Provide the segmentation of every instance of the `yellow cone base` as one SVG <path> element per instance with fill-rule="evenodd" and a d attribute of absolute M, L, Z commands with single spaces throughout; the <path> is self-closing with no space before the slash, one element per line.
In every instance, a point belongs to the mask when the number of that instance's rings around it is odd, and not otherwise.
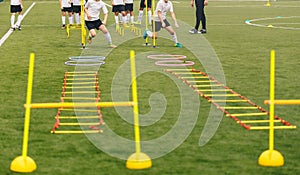
<path fill-rule="evenodd" d="M 131 155 L 128 159 L 126 163 L 126 168 L 135 170 L 146 169 L 151 167 L 152 166 L 152 162 L 149 156 L 143 153 L 139 153 L 139 155 L 135 153 Z"/>
<path fill-rule="evenodd" d="M 16 172 L 23 172 L 27 173 L 28 172 L 32 172 L 36 170 L 37 168 L 37 166 L 35 162 L 32 158 L 28 157 L 19 156 L 17 157 L 12 161 L 10 166 L 10 170 Z"/>
<path fill-rule="evenodd" d="M 262 166 L 283 166 L 284 164 L 284 159 L 281 153 L 275 150 L 272 151 L 268 150 L 266 151 L 264 151 L 260 156 L 258 160 L 258 164 Z"/>

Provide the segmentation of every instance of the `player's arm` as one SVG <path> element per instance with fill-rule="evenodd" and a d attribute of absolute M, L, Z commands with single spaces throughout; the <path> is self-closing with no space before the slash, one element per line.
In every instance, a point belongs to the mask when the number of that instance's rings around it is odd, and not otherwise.
<path fill-rule="evenodd" d="M 91 17 L 88 10 L 88 9 L 87 5 L 84 9 L 86 15 L 89 20 Z"/>
<path fill-rule="evenodd" d="M 61 10 L 62 8 L 63 10 L 62 0 L 59 0 Z"/>
<path fill-rule="evenodd" d="M 104 18 L 102 22 L 105 26 L 106 25 L 108 16 L 108 13 L 105 13 L 104 16 Z"/>
<path fill-rule="evenodd" d="M 163 28 L 166 26 L 163 20 L 161 11 L 159 9 L 157 12 L 158 19 L 159 19 L 161 23 Z"/>
<path fill-rule="evenodd" d="M 176 16 L 174 12 L 170 12 L 171 16 L 172 20 L 173 19 L 175 26 L 176 27 L 178 28 L 179 26 L 177 22 Z"/>
<path fill-rule="evenodd" d="M 104 4 L 102 8 L 102 9 L 104 16 L 102 22 L 105 26 L 106 25 L 108 17 L 108 12 L 109 14 L 108 10 Z"/>
<path fill-rule="evenodd" d="M 190 4 L 193 8 L 194 6 L 194 0 L 191 0 Z"/>

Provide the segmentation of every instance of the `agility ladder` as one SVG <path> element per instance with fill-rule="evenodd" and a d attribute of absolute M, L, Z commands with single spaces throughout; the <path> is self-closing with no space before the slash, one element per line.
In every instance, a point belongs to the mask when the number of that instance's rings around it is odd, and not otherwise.
<path fill-rule="evenodd" d="M 56 121 L 51 132 L 57 134 L 69 134 L 92 133 L 100 133 L 103 131 L 99 128 L 103 123 L 101 111 L 99 105 L 98 107 L 85 109 L 84 108 L 76 109 L 76 100 L 81 101 L 90 102 L 94 102 L 98 103 L 100 100 L 100 92 L 98 80 L 98 76 L 97 72 L 93 71 L 83 71 L 69 72 L 65 72 L 63 84 L 62 89 L 62 93 L 60 102 L 63 103 L 74 102 L 74 108 L 69 108 L 59 107 L 55 119 Z M 91 95 L 95 96 L 93 97 L 86 97 Z M 89 93 L 90 95 L 84 95 Z M 67 130 L 63 128 L 69 128 Z"/>
<path fill-rule="evenodd" d="M 249 99 L 243 96 L 224 85 L 213 77 L 201 71 L 193 69 L 186 69 L 165 69 L 165 71 L 170 73 L 174 75 L 188 85 L 202 97 L 206 99 L 213 104 L 227 116 L 234 120 L 243 127 L 248 130 L 266 130 L 270 128 L 268 124 L 270 122 L 268 119 L 269 112 L 256 104 Z M 283 119 L 275 115 L 273 120 L 276 124 L 273 129 L 295 129 L 296 127 Z M 226 106 L 222 106 L 221 103 L 226 103 Z M 222 99 L 217 99 L 220 98 L 222 97 Z M 214 99 L 211 98 L 214 97 Z"/>

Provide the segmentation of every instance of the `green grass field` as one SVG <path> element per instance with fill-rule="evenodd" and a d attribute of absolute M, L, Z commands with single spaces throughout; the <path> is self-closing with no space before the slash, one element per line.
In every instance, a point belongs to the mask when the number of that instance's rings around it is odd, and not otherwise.
<path fill-rule="evenodd" d="M 167 104 L 163 115 L 153 124 L 141 127 L 141 141 L 150 141 L 167 133 L 176 124 L 182 105 L 178 88 L 174 80 L 160 72 L 164 67 L 155 66 L 154 61 L 142 56 L 153 54 L 172 54 L 185 55 L 196 63 L 194 67 L 203 71 L 210 58 L 202 58 L 209 50 L 213 50 L 221 66 L 220 70 L 224 75 L 227 86 L 266 109 L 269 107 L 262 102 L 269 98 L 269 53 L 273 48 L 276 52 L 276 99 L 300 99 L 298 91 L 300 86 L 298 74 L 300 49 L 300 18 L 299 14 L 300 2 L 283 0 L 271 1 L 271 7 L 265 7 L 266 1 L 210 1 L 206 9 L 208 34 L 190 36 L 188 32 L 194 24 L 194 9 L 190 8 L 189 1 L 178 0 L 173 3 L 180 28 L 176 30 L 179 41 L 183 44 L 183 48 L 173 47 L 170 38 L 165 31 L 160 32 L 168 38 L 158 38 L 157 43 L 158 49 L 143 45 L 145 41 L 127 30 L 123 38 L 114 31 L 112 12 L 109 16 L 108 25 L 114 43 L 119 46 L 112 50 L 108 49 L 103 35 L 99 33 L 92 43 L 84 51 L 81 48 L 79 31 L 72 30 L 69 39 L 61 28 L 61 16 L 58 1 L 39 0 L 22 21 L 22 31 L 14 31 L 0 48 L 0 77 L 0 103 L 0 175 L 21 174 L 10 171 L 10 162 L 22 153 L 22 145 L 26 95 L 29 55 L 32 51 L 36 55 L 32 102 L 60 102 L 61 88 L 65 71 L 72 71 L 76 69 L 63 64 L 70 56 L 87 55 L 97 55 L 106 56 L 105 64 L 99 68 L 99 78 L 101 93 L 101 101 L 111 101 L 115 75 L 129 58 L 129 50 L 134 50 L 137 55 L 137 70 L 146 72 L 137 77 L 141 122 L 148 120 L 144 117 L 152 110 L 149 100 L 152 95 L 162 94 Z M 127 155 L 132 154 L 123 150 L 135 150 L 132 144 L 130 148 L 115 144 L 114 139 L 99 136 L 96 144 L 84 135 L 68 135 L 50 134 L 54 122 L 57 109 L 31 109 L 31 118 L 28 154 L 37 164 L 37 170 L 31 174 L 41 175 L 114 174 L 138 175 L 142 174 L 227 175 L 293 175 L 300 174 L 299 130 L 275 130 L 275 149 L 280 151 L 285 159 L 285 165 L 281 167 L 261 167 L 257 162 L 259 155 L 268 148 L 268 131 L 248 131 L 224 115 L 214 137 L 205 146 L 199 146 L 199 139 L 212 108 L 210 103 L 200 97 L 200 111 L 191 111 L 190 116 L 196 114 L 198 118 L 193 124 L 189 123 L 175 132 L 179 135 L 191 128 L 191 132 L 179 146 L 152 160 L 153 167 L 143 170 L 128 170 L 125 166 L 126 160 L 111 156 L 97 147 L 98 144 L 112 150 L 114 154 Z M 112 108 L 104 108 L 102 112 L 105 123 L 103 136 L 108 128 L 123 138 L 134 140 L 133 126 L 127 122 Z M 275 114 L 299 127 L 300 106 L 291 106 L 275 106 Z M 10 26 L 9 1 L 5 0 L 0 5 L 0 38 L 8 31 Z M 245 20 L 265 19 L 251 22 L 266 27 L 247 26 Z M 150 149 L 154 152 L 163 150 L 162 145 L 153 145 Z M 24 12 L 34 1 L 24 1 Z M 186 86 L 188 92 L 198 99 L 198 94 Z M 135 14 L 137 14 L 138 2 L 135 2 Z M 197 42 L 201 47 L 191 48 Z M 194 55 L 195 48 L 199 54 Z M 171 142 L 169 147 L 175 146 Z M 164 108 L 157 104 L 156 107 Z M 160 99 L 159 104 L 164 101 Z"/>

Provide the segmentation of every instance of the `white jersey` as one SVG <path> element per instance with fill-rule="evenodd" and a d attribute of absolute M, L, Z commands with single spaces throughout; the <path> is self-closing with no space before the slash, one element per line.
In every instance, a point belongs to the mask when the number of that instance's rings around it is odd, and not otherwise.
<path fill-rule="evenodd" d="M 124 5 L 124 0 L 112 0 L 112 3 L 115 5 Z"/>
<path fill-rule="evenodd" d="M 62 7 L 71 7 L 71 0 L 61 0 L 62 2 Z"/>
<path fill-rule="evenodd" d="M 92 0 L 88 0 L 86 4 L 85 3 L 85 8 L 89 9 L 88 10 L 88 13 L 91 17 L 91 19 L 88 19 L 86 13 L 85 14 L 85 20 L 88 21 L 94 21 L 99 19 L 100 13 L 101 8 L 104 14 L 106 14 L 108 13 L 107 7 L 106 7 L 104 2 L 102 0 L 98 1 Z"/>
<path fill-rule="evenodd" d="M 73 5 L 77 6 L 81 5 L 80 2 L 80 0 L 73 0 L 72 3 L 73 1 Z"/>
<path fill-rule="evenodd" d="M 125 0 L 125 3 L 128 4 L 132 4 L 133 2 L 133 0 Z"/>
<path fill-rule="evenodd" d="M 160 21 L 157 14 L 159 14 L 156 12 L 160 11 L 162 16 L 163 21 L 165 18 L 166 20 L 166 15 L 168 11 L 171 12 L 173 12 L 173 5 L 171 1 L 169 1 L 166 3 L 165 4 L 164 0 L 159 0 L 159 2 L 157 4 L 155 12 L 156 17 L 156 21 Z"/>
<path fill-rule="evenodd" d="M 20 0 L 11 0 L 11 5 L 20 5 Z"/>

